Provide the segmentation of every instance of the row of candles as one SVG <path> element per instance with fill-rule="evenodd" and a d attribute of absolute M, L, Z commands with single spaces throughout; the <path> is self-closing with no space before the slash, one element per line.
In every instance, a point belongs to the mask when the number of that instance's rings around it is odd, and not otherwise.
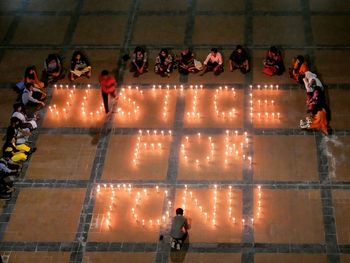
<path fill-rule="evenodd" d="M 142 200 L 147 198 L 151 191 L 156 191 L 157 195 L 163 192 L 166 198 L 168 197 L 168 190 L 161 191 L 159 186 L 157 185 L 153 188 L 149 189 L 145 188 L 141 191 L 140 189 L 136 190 L 133 207 L 130 209 L 131 215 L 135 223 L 144 227 L 148 226 L 152 227 L 158 225 L 169 223 L 170 214 L 170 210 L 175 208 L 170 200 L 167 201 L 166 210 L 164 214 L 159 218 L 152 218 L 148 219 L 141 217 L 139 209 L 142 205 Z M 185 184 L 185 188 L 182 193 L 181 202 L 181 207 L 185 212 L 185 216 L 190 206 L 195 207 L 199 212 L 202 219 L 206 222 L 210 222 L 212 226 L 217 226 L 218 222 L 217 218 L 218 204 L 218 189 L 217 185 L 213 185 L 212 205 L 211 210 L 205 208 L 205 205 L 201 203 L 192 191 Z M 104 217 L 104 219 L 101 223 L 105 225 L 107 229 L 112 228 L 112 214 L 117 201 L 117 192 L 122 191 L 128 193 L 130 197 L 134 192 L 131 184 L 119 184 L 115 187 L 112 183 L 109 187 L 106 183 L 102 185 L 98 184 L 96 190 L 98 196 L 107 190 L 112 193 L 110 194 L 108 208 Z M 227 214 L 229 223 L 237 224 L 237 219 L 233 211 L 234 195 L 232 191 L 232 186 L 228 186 L 228 193 L 225 199 L 227 200 L 228 204 Z M 257 211 L 256 215 L 258 219 L 261 217 L 262 203 L 262 195 L 261 186 L 258 186 Z M 246 219 L 242 218 L 242 226 L 248 223 Z M 254 217 L 250 219 L 251 226 L 254 224 Z"/>
<path fill-rule="evenodd" d="M 224 138 L 224 142 L 225 146 L 224 151 L 224 161 L 223 159 L 225 165 L 229 164 L 230 157 L 238 158 L 240 152 L 243 160 L 248 160 L 250 169 L 252 165 L 252 157 L 244 154 L 244 148 L 248 146 L 249 140 L 247 132 L 244 132 L 244 135 L 242 139 L 239 143 L 233 142 L 231 136 L 238 137 L 238 131 L 233 132 L 226 129 L 226 134 Z M 215 145 L 213 138 L 209 135 L 207 142 L 209 147 L 210 154 L 205 157 L 205 160 L 196 159 L 194 160 L 190 160 L 187 151 L 190 146 L 190 137 L 185 135 L 185 143 L 181 143 L 181 152 L 182 156 L 186 163 L 189 162 L 194 163 L 198 167 L 203 163 L 207 165 L 213 160 L 214 160 L 215 152 L 217 149 L 217 145 Z M 201 133 L 197 133 L 197 140 L 201 143 L 203 135 L 202 137 Z"/>

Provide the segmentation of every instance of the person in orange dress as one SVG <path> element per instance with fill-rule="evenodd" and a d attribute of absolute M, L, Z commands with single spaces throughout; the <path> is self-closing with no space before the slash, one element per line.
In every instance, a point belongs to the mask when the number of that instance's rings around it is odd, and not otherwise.
<path fill-rule="evenodd" d="M 292 66 L 289 70 L 290 77 L 300 84 L 303 84 L 303 80 L 307 71 L 309 71 L 309 68 L 305 60 L 304 56 L 300 55 L 293 59 Z"/>
<path fill-rule="evenodd" d="M 307 117 L 305 121 L 303 120 L 300 121 L 300 127 L 303 129 L 319 129 L 323 134 L 328 135 L 328 130 L 329 128 L 328 123 L 327 112 L 325 108 L 323 107 L 318 107 L 314 109 L 314 113 L 313 117 Z"/>

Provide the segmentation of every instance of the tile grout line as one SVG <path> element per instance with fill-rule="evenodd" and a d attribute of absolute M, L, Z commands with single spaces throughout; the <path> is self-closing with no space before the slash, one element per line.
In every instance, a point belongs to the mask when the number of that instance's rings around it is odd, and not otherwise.
<path fill-rule="evenodd" d="M 242 217 L 245 221 L 242 233 L 242 240 L 241 263 L 254 262 L 254 252 L 253 248 L 254 240 L 254 225 L 250 219 L 254 217 L 254 186 L 252 185 L 254 173 L 252 167 L 247 167 L 246 162 L 243 161 L 242 170 L 243 181 L 245 185 L 242 190 Z M 248 88 L 252 81 L 252 73 L 250 72 L 245 75 L 244 99 L 243 104 L 243 122 L 244 131 L 248 133 L 249 142 L 246 154 L 253 158 L 252 134 L 253 126 L 250 120 L 250 94 L 251 90 Z M 253 4 L 252 0 L 245 0 L 245 17 L 244 46 L 250 46 L 253 42 Z M 250 69 L 252 66 L 252 59 L 250 59 Z"/>
<path fill-rule="evenodd" d="M 86 244 L 91 225 L 96 198 L 94 194 L 94 184 L 101 179 L 102 174 L 109 141 L 112 134 L 112 125 L 114 118 L 113 113 L 117 103 L 115 103 L 110 114 L 105 121 L 104 126 L 101 131 L 102 138 L 99 142 L 97 148 L 94 162 L 92 167 L 90 181 L 87 188 L 83 207 L 80 216 L 79 224 L 76 235 L 76 240 L 78 243 L 76 246 L 76 251 L 72 251 L 70 258 L 70 263 L 82 263 L 86 248 Z M 123 49 L 119 50 L 121 55 L 126 49 L 130 41 L 131 35 L 133 28 L 135 16 L 139 5 L 139 0 L 134 0 L 130 13 L 129 19 L 126 27 L 123 44 Z M 122 82 L 123 72 L 125 65 L 121 57 L 119 58 L 117 78 L 119 86 Z"/>
<path fill-rule="evenodd" d="M 324 141 L 324 137 L 321 133 L 316 133 L 315 138 L 317 158 L 318 172 L 321 185 L 320 193 L 321 197 L 321 202 L 323 219 L 326 248 L 327 258 L 328 262 L 340 262 L 339 250 L 337 234 L 335 219 L 334 211 L 334 207 L 332 195 L 332 190 L 333 188 L 331 180 L 329 177 L 328 166 L 328 160 L 327 156 L 324 151 L 323 147 L 326 142 Z"/>

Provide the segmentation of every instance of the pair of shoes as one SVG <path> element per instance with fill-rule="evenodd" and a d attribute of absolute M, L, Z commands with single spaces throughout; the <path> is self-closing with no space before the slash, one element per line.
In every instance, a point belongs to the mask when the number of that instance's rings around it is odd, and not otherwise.
<path fill-rule="evenodd" d="M 181 249 L 181 247 L 180 243 L 177 243 L 176 245 L 176 249 L 179 250 Z"/>
<path fill-rule="evenodd" d="M 174 250 L 176 243 L 174 240 L 171 242 L 171 248 L 173 248 Z"/>
<path fill-rule="evenodd" d="M 301 129 L 305 129 L 309 128 L 310 124 L 306 121 L 302 120 L 300 120 L 300 127 Z"/>

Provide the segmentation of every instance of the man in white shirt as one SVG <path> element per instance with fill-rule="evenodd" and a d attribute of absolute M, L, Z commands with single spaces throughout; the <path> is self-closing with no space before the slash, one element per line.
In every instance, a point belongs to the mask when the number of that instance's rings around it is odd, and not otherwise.
<path fill-rule="evenodd" d="M 223 73 L 223 61 L 221 53 L 219 53 L 217 48 L 212 48 L 210 53 L 208 55 L 204 62 L 203 61 L 204 66 L 203 71 L 200 75 L 203 76 L 206 72 L 213 71 L 215 75 L 219 75 L 222 71 Z"/>

